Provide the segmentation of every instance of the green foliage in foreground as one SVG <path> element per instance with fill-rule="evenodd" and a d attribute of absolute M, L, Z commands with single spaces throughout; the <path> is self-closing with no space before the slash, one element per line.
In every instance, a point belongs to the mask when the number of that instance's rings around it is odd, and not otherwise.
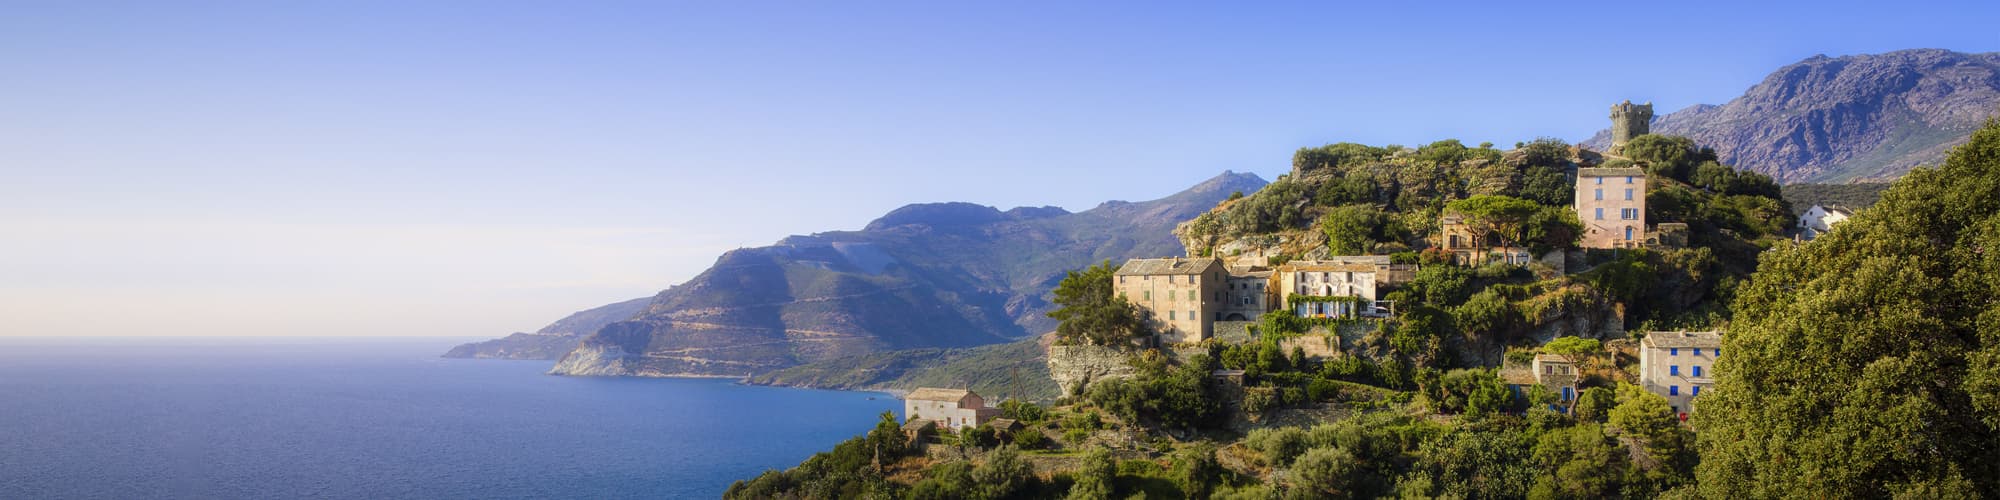
<path fill-rule="evenodd" d="M 1703 454 L 1700 472 L 1702 493 L 1719 498 L 1820 496 L 1835 497 L 2000 497 L 2000 342 L 2000 226 L 2000 122 L 1990 122 L 1936 169 L 1917 168 L 1884 193 L 1879 203 L 1812 244 L 1781 247 L 1764 256 L 1758 273 L 1741 290 L 1715 371 L 1719 376 L 1712 396 L 1705 393 L 1695 415 Z"/>

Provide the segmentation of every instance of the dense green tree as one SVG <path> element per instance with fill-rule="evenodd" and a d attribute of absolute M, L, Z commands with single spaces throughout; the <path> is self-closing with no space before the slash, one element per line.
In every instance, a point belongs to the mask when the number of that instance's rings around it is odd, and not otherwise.
<path fill-rule="evenodd" d="M 1623 155 L 1644 166 L 1650 175 L 1682 181 L 1688 181 L 1696 166 L 1704 162 L 1711 162 L 1717 159 L 1713 151 L 1699 146 L 1687 137 L 1650 134 L 1646 134 L 1634 138 L 1623 147 Z"/>
<path fill-rule="evenodd" d="M 1375 243 L 1384 237 L 1384 226 L 1390 223 L 1389 217 L 1378 209 L 1367 205 L 1346 205 L 1333 208 L 1321 217 L 1319 224 L 1321 230 L 1327 237 L 1329 250 L 1336 255 L 1360 255 L 1369 253 Z"/>
<path fill-rule="evenodd" d="M 1204 441 L 1182 446 L 1174 451 L 1172 473 L 1175 484 L 1189 498 L 1206 498 L 1221 479 L 1223 471 L 1216 458 L 1216 446 Z"/>
<path fill-rule="evenodd" d="M 1701 430 L 1700 489 L 1710 497 L 2000 497 L 2000 388 L 2000 301 L 2000 193 L 2000 122 L 1990 122 L 1935 169 L 1918 168 L 1894 184 L 1874 206 L 1812 244 L 1782 246 L 1766 254 L 1753 278 L 1739 289 L 1716 369 L 1717 384 L 1699 398 L 1694 421 Z"/>
<path fill-rule="evenodd" d="M 1072 475 L 1074 481 L 1066 497 L 1070 500 L 1109 500 L 1113 493 L 1113 483 L 1116 473 L 1115 464 L 1108 450 L 1101 448 L 1091 448 L 1084 456 L 1080 467 Z"/>
<path fill-rule="evenodd" d="M 1020 457 L 1018 452 L 1012 446 L 1003 446 L 986 454 L 985 461 L 971 471 L 971 478 L 976 483 L 980 498 L 996 499 L 1007 498 L 1032 487 L 1036 480 L 1032 466 Z"/>
<path fill-rule="evenodd" d="M 1300 455 L 1291 469 L 1293 480 L 1290 486 L 1295 493 L 1291 498 L 1355 498 L 1355 482 L 1360 472 L 1359 463 L 1351 453 L 1336 447 L 1321 447 L 1309 450 Z"/>
<path fill-rule="evenodd" d="M 1602 423 L 1608 421 L 1609 413 L 1616 405 L 1616 399 L 1615 392 L 1611 389 L 1603 387 L 1591 387 L 1581 391 L 1573 407 L 1573 414 L 1579 421 Z"/>
<path fill-rule="evenodd" d="M 1053 292 L 1053 303 L 1059 307 L 1046 315 L 1059 321 L 1056 332 L 1058 339 L 1065 343 L 1080 344 L 1111 345 L 1150 333 L 1135 307 L 1125 298 L 1116 294 L 1113 281 L 1117 266 L 1107 261 L 1099 265 L 1068 273 Z"/>
<path fill-rule="evenodd" d="M 1499 237 L 1504 244 L 1511 245 L 1524 241 L 1526 224 L 1543 208 L 1532 201 L 1501 195 L 1479 195 L 1450 202 L 1447 206 L 1448 210 L 1462 215 L 1469 230 L 1474 233 L 1474 243 L 1483 242 L 1488 235 Z"/>

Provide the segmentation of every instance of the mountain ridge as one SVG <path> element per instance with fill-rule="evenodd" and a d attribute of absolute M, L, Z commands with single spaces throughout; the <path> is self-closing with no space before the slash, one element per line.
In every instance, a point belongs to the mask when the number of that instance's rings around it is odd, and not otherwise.
<path fill-rule="evenodd" d="M 1874 181 L 1893 180 L 1917 165 L 1934 164 L 1988 119 L 2000 114 L 2000 52 L 1964 53 L 1940 49 L 1911 49 L 1883 53 L 1831 57 L 1819 54 L 1777 69 L 1737 97 L 1723 104 L 1698 104 L 1656 117 L 1650 126 L 1653 133 L 1685 136 L 1714 149 L 1723 162 L 1769 175 L 1783 183 Z M 1608 129 L 1582 143 L 1601 152 L 1610 146 Z"/>
<path fill-rule="evenodd" d="M 561 375 L 702 376 L 740 377 L 813 361 L 910 348 L 960 348 L 1002 343 L 1049 331 L 1047 294 L 1067 271 L 1106 260 L 1177 254 L 1183 251 L 1171 228 L 1237 192 L 1253 192 L 1267 182 L 1253 174 L 1227 171 L 1180 192 L 1148 202 L 1109 201 L 1077 213 L 1054 207 L 1019 207 L 1007 210 L 969 203 L 918 203 L 896 208 L 860 229 L 789 236 L 772 245 L 727 251 L 704 273 L 652 296 L 632 313 L 577 338 L 576 348 L 564 354 L 550 373 Z"/>

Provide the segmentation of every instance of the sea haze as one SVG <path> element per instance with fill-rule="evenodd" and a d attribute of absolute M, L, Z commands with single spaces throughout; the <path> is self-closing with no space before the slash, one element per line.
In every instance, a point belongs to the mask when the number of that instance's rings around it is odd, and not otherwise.
<path fill-rule="evenodd" d="M 879 394 L 741 386 L 725 380 L 556 377 L 543 375 L 549 362 L 440 359 L 436 354 L 465 339 L 0 338 L 0 498 L 526 498 L 715 498 L 733 481 L 790 465 L 870 428 L 881 412 L 897 408 L 897 400 Z"/>

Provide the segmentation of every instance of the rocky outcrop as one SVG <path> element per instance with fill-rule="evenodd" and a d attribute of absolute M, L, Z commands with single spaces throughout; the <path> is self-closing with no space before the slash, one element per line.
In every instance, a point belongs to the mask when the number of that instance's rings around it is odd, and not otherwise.
<path fill-rule="evenodd" d="M 1133 350 L 1111 347 L 1087 345 L 1050 345 L 1047 357 L 1050 375 L 1064 395 L 1079 394 L 1092 382 L 1114 378 L 1129 378 L 1136 373 L 1130 363 Z"/>
<path fill-rule="evenodd" d="M 1721 105 L 1697 105 L 1658 117 L 1651 125 L 1651 133 L 1686 136 L 1716 151 L 1724 163 L 1765 173 L 1784 183 L 1892 180 L 1917 165 L 1934 163 L 1989 118 L 2000 112 L 2000 53 L 1967 54 L 1937 49 L 1916 49 L 1879 54 L 1836 57 L 1815 56 L 1777 70 L 1737 98 Z M 1584 143 L 1601 151 L 1609 146 L 1610 134 L 1605 130 Z"/>

